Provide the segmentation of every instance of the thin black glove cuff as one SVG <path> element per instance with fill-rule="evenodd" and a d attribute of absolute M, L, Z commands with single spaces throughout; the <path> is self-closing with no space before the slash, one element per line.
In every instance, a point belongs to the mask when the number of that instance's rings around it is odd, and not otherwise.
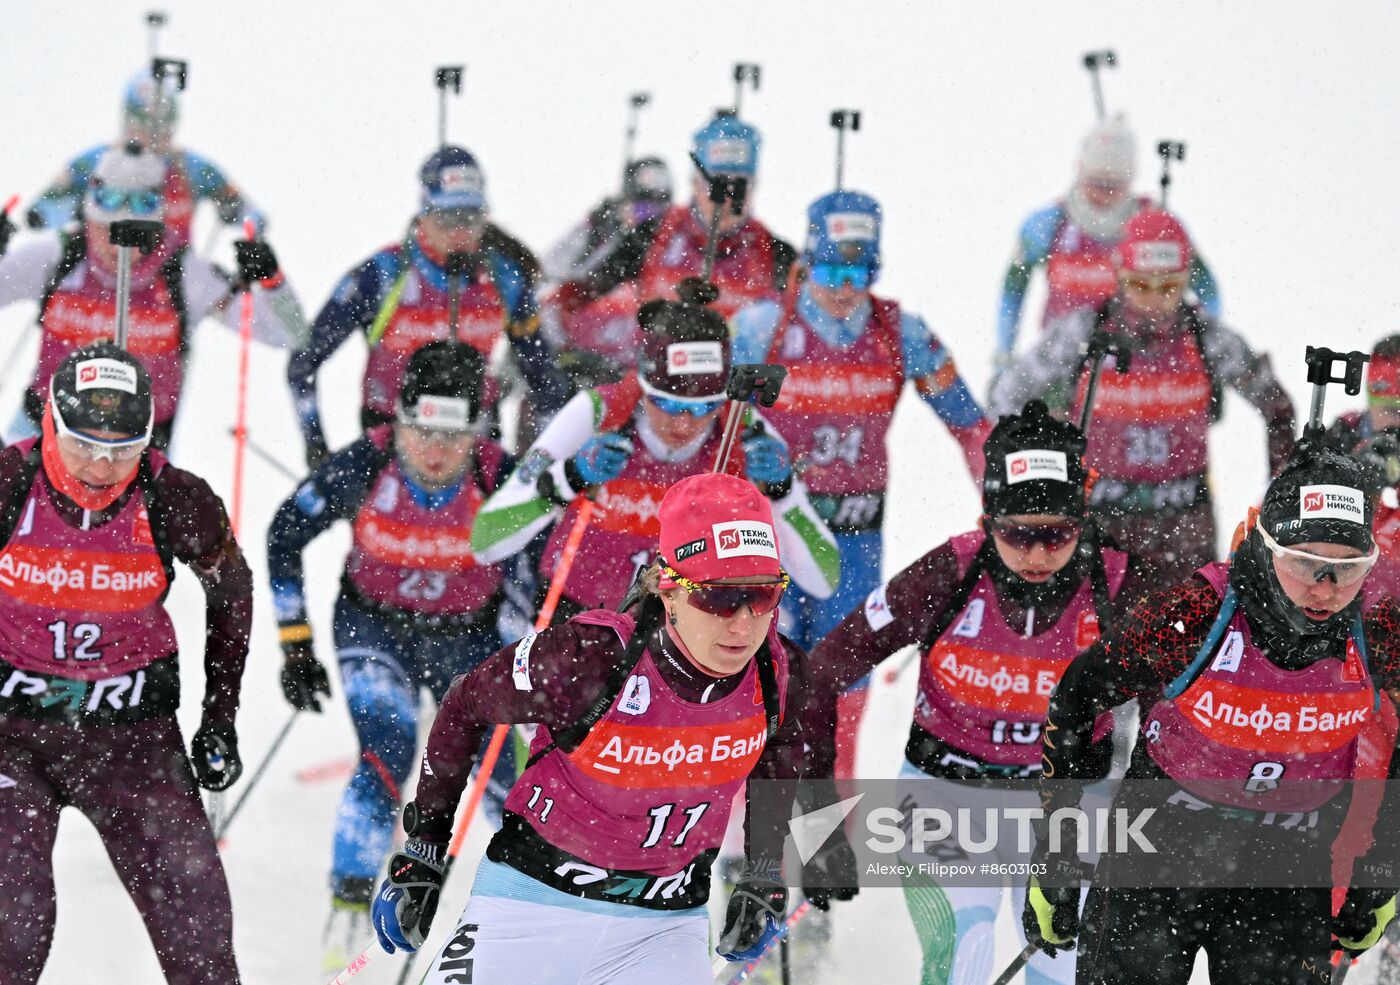
<path fill-rule="evenodd" d="M 451 815 L 439 815 L 424 811 L 415 802 L 410 802 L 403 810 L 402 827 L 410 839 L 426 843 L 446 845 L 451 837 L 453 829 L 453 819 Z"/>
<path fill-rule="evenodd" d="M 780 483 L 755 482 L 756 486 L 765 497 L 775 502 L 779 501 L 787 497 L 791 493 L 794 477 L 790 474 Z"/>

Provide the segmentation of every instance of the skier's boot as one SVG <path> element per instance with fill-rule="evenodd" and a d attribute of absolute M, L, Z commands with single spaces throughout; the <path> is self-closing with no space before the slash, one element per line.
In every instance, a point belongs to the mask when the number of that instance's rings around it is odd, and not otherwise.
<path fill-rule="evenodd" d="M 370 931 L 369 916 L 370 905 L 376 886 L 372 878 L 345 877 L 340 880 L 332 896 L 331 911 L 323 932 L 322 971 L 329 975 L 344 969 L 361 948 Z"/>

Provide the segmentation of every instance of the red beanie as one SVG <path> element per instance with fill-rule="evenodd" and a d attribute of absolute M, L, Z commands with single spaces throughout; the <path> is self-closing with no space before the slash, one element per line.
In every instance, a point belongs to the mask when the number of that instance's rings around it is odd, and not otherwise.
<path fill-rule="evenodd" d="M 659 507 L 660 551 L 663 562 L 691 581 L 704 582 L 744 576 L 766 576 L 777 580 L 782 574 L 770 501 L 750 482 L 727 474 L 705 473 L 683 479 L 668 489 Z M 674 587 L 674 583 L 663 577 L 662 587 Z"/>
<path fill-rule="evenodd" d="M 1123 235 L 1115 249 L 1115 258 L 1120 269 L 1147 275 L 1177 274 L 1187 271 L 1191 260 L 1191 244 L 1185 229 L 1175 216 L 1161 209 L 1148 206 L 1132 216 L 1125 225 Z"/>

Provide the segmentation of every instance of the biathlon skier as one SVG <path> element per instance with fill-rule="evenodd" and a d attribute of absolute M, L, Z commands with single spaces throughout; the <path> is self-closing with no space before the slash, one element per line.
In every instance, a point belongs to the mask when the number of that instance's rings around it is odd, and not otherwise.
<path fill-rule="evenodd" d="M 468 343 L 487 359 L 502 335 L 527 383 L 533 407 L 546 420 L 567 400 L 565 381 L 553 364 L 550 348 L 540 334 L 536 289 L 539 265 L 530 250 L 490 219 L 483 172 L 475 157 L 464 148 L 447 144 L 429 156 L 419 171 L 422 207 L 401 242 L 380 250 L 343 276 L 312 325 L 310 342 L 289 361 L 287 376 L 306 447 L 307 466 L 315 469 L 329 454 L 318 406 L 317 371 L 357 330 L 364 335 L 370 349 L 361 391 L 361 424 L 365 429 L 392 422 L 406 365 L 415 351 L 435 339 Z M 489 377 L 482 402 L 489 419 L 496 420 L 499 382 Z"/>
<path fill-rule="evenodd" d="M 1036 267 L 1045 266 L 1047 293 L 1041 328 L 1077 310 L 1098 308 L 1116 292 L 1118 286 L 1114 254 L 1129 218 L 1154 205 L 1148 197 L 1131 194 L 1137 156 L 1136 137 L 1121 114 L 1099 123 L 1085 136 L 1077 163 L 1074 184 L 1064 199 L 1027 217 L 1019 231 L 1015 252 L 1005 274 L 998 314 L 996 362 L 999 370 L 1015 352 L 1025 294 Z M 1221 318 L 1221 300 L 1215 279 L 1198 252 L 1191 257 L 1187 285 L 1204 312 L 1215 320 Z"/>
<path fill-rule="evenodd" d="M 211 202 L 221 223 L 241 228 L 250 219 L 259 235 L 265 231 L 266 218 L 249 204 L 238 187 L 208 158 L 174 145 L 174 131 L 179 118 L 180 85 L 176 71 L 157 79 L 147 67 L 131 78 L 123 92 L 120 139 L 89 149 L 68 163 L 51 184 L 38 195 L 26 215 L 30 228 L 57 230 L 82 217 L 83 203 L 103 155 L 134 143 L 151 154 L 161 163 L 161 174 L 157 184 L 162 200 L 168 246 L 173 250 L 191 245 L 193 214 L 201 201 Z"/>
<path fill-rule="evenodd" d="M 203 480 L 171 465 L 150 446 L 155 422 L 151 379 L 140 360 L 108 341 L 78 349 L 53 373 L 40 436 L 0 451 L 0 719 L 0 839 L 0 898 L 7 902 L 0 928 L 0 976 L 14 985 L 33 985 L 40 977 L 53 939 L 56 908 L 52 853 L 62 808 L 75 807 L 93 824 L 146 928 L 168 984 L 238 983 L 228 885 L 198 788 L 228 789 L 242 773 L 235 724 L 252 615 L 252 579 L 220 500 Z M 177 559 L 191 569 L 205 593 L 203 716 L 186 755 L 175 713 L 180 697 L 180 644 L 165 604 Z"/>
<path fill-rule="evenodd" d="M 1096 399 L 1095 426 L 1088 438 L 1087 464 L 1100 474 L 1089 503 L 1105 531 L 1149 573 L 1158 588 L 1170 587 L 1216 557 L 1216 531 L 1208 469 L 1209 431 L 1225 384 L 1251 402 L 1265 420 L 1269 474 L 1277 474 L 1292 447 L 1295 421 L 1292 403 L 1274 375 L 1266 356 L 1256 354 L 1242 338 L 1184 298 L 1193 252 L 1185 230 L 1172 214 L 1148 207 L 1128 220 L 1116 249 L 1118 291 L 1099 308 L 1078 310 L 1051 324 L 1035 346 L 1012 360 L 994 383 L 989 402 L 991 413 L 1009 414 L 1029 400 L 1043 398 L 1054 411 L 1067 407 L 1087 383 L 1081 370 L 1082 348 L 1094 331 L 1106 331 L 1132 349 L 1131 367 L 1126 373 L 1106 372 Z"/>
<path fill-rule="evenodd" d="M 576 568 L 564 588 L 562 614 L 619 604 L 636 574 L 654 557 L 661 499 L 671 484 L 710 467 L 721 444 L 726 418 L 726 385 L 733 363 L 728 329 L 721 317 L 690 294 L 704 284 L 682 287 L 684 302 L 655 300 L 642 308 L 643 337 L 638 369 L 627 373 L 620 383 L 585 390 L 574 396 L 540 436 L 510 480 L 484 504 L 473 530 L 472 549 L 486 561 L 502 561 L 522 551 L 537 535 L 554 525 L 538 569 L 545 584 L 557 564 L 587 493 L 597 510 L 581 541 Z M 729 460 L 730 471 L 748 477 L 771 501 L 788 571 L 805 592 L 817 597 L 828 596 L 839 580 L 838 546 L 810 503 L 781 435 L 771 428 L 757 409 L 745 406 L 741 443 Z"/>
<path fill-rule="evenodd" d="M 1333 948 L 1355 955 L 1374 944 L 1395 911 L 1395 797 L 1386 793 L 1373 849 L 1357 862 L 1339 914 L 1332 914 L 1332 845 L 1348 809 L 1350 781 L 1358 775 L 1358 737 L 1400 681 L 1400 609 L 1393 598 L 1374 599 L 1362 591 L 1378 555 L 1372 532 L 1373 505 L 1360 464 L 1321 445 L 1322 426 L 1315 421 L 1241 533 L 1230 561 L 1209 563 L 1174 588 L 1148 596 L 1113 630 L 1073 661 L 1054 692 L 1046 718 L 1042 798 L 1047 814 L 1074 804 L 1097 716 L 1113 705 L 1143 697 L 1147 703 L 1131 767 L 1114 805 L 1155 807 L 1139 829 L 1154 851 L 1135 859 L 1104 854 L 1080 916 L 1079 862 L 1072 831 L 1054 852 L 1043 840 L 1036 854 L 1047 870 L 1032 882 L 1023 919 L 1048 951 L 1079 945 L 1078 981 L 1115 985 L 1145 981 L 1187 983 L 1198 950 L 1205 950 L 1213 979 L 1289 983 L 1325 981 Z M 1127 871 L 1148 873 L 1151 881 L 1128 882 Z M 1395 789 L 1396 760 L 1392 757 L 1388 789 Z M 1289 886 L 1290 874 L 1303 878 L 1321 880 Z"/>
<path fill-rule="evenodd" d="M 710 874 L 734 798 L 750 778 L 795 780 L 801 771 L 804 741 L 798 720 L 805 680 L 805 656 L 775 630 L 775 613 L 786 583 L 770 500 L 749 482 L 726 474 L 708 473 L 683 479 L 669 489 L 659 508 L 659 560 L 647 567 L 633 612 L 594 609 L 507 647 L 453 685 L 432 728 L 414 802 L 404 811 L 408 843 L 394 858 L 372 909 L 375 931 L 386 950 L 421 947 L 436 910 L 446 847 L 458 802 L 483 735 L 494 723 L 535 723 L 530 761 L 507 799 L 505 821 L 478 868 L 470 903 L 429 968 L 426 981 L 560 985 L 589 979 L 621 985 L 708 985 L 712 979 L 708 951 Z M 787 900 L 780 869 L 787 818 L 776 811 L 748 811 L 745 869 L 732 895 L 718 949 L 737 960 L 758 953 L 778 933 Z"/>
<path fill-rule="evenodd" d="M 885 659 L 909 645 L 920 647 L 918 691 L 901 776 L 923 807 L 1035 807 L 1038 801 L 1033 789 L 1021 795 L 985 790 L 979 781 L 1031 777 L 1039 773 L 1041 727 L 1051 687 L 1074 656 L 1097 639 L 1146 588 L 1124 553 L 1105 545 L 1086 507 L 1090 478 L 1082 460 L 1086 438 L 1075 425 L 1054 419 L 1037 400 L 1020 414 L 1000 419 L 986 443 L 981 528 L 942 543 L 880 586 L 812 651 L 812 692 L 804 716 L 804 731 L 813 737 L 809 773 L 814 778 L 832 778 L 837 750 L 822 741 L 837 710 L 837 695 Z M 1003 894 L 1002 888 L 943 884 L 921 874 L 905 880 L 906 903 L 923 951 L 922 985 L 986 983 L 991 977 L 995 922 Z M 835 886 L 854 885 L 856 866 L 844 840 L 836 840 L 808 863 L 808 891 L 821 907 Z M 1073 983 L 1073 954 L 1052 959 L 1042 955 L 1031 963 L 1036 982 Z M 1096 747 L 1106 772 L 1109 742 Z M 1005 671 L 1006 687 L 993 683 Z M 1018 913 L 1024 890 L 1013 899 Z"/>
<path fill-rule="evenodd" d="M 418 349 L 408 361 L 394 424 L 377 426 L 316 469 L 280 507 L 268 532 L 268 565 L 285 662 L 281 673 L 283 692 L 295 709 L 320 711 L 321 695 L 329 695 L 328 675 L 316 655 L 306 609 L 302 551 L 341 519 L 352 522 L 354 534 L 335 609 L 334 638 L 341 684 L 359 740 L 360 757 L 337 811 L 330 876 L 331 912 L 323 938 L 325 971 L 344 967 L 367 930 L 374 881 L 391 847 L 394 825 L 417 750 L 420 689 L 425 688 L 440 702 L 454 678 L 481 663 L 503 644 L 497 624 L 503 593 L 503 571 L 472 557 L 471 530 L 481 503 L 509 474 L 514 462 L 497 444 L 479 434 L 483 357 L 469 345 L 437 340 Z M 509 755 L 501 757 L 489 804 L 497 815 L 515 769 Z"/>
<path fill-rule="evenodd" d="M 113 336 L 117 320 L 119 248 L 110 242 L 110 224 L 124 220 L 164 220 L 161 183 L 165 165 L 161 159 L 130 144 L 103 153 L 86 185 L 79 227 L 30 236 L 5 250 L 0 242 L 0 306 L 28 300 L 39 303 L 38 322 L 42 333 L 38 362 L 19 415 L 11 427 L 12 438 L 38 435 L 47 399 L 49 380 L 58 365 L 76 349 Z M 177 238 L 162 233 L 159 244 L 148 254 L 133 254 L 131 267 L 128 347 L 151 374 L 155 414 L 152 443 L 158 450 L 168 447 L 182 390 L 193 330 L 206 318 L 216 317 L 228 327 L 239 328 L 240 305 L 229 303 L 236 292 L 258 286 L 254 293 L 252 329 L 255 340 L 275 346 L 296 347 L 304 343 L 307 327 L 295 294 L 281 273 L 274 252 L 264 240 L 240 240 L 236 245 L 238 271 L 232 276 L 194 254 Z"/>

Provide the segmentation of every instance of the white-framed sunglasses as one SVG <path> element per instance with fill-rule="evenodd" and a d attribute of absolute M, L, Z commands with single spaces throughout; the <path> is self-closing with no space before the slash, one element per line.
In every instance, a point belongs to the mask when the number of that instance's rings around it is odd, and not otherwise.
<path fill-rule="evenodd" d="M 52 415 L 57 435 L 70 453 L 87 462 L 95 462 L 104 458 L 113 463 L 127 463 L 140 457 L 150 442 L 153 424 L 149 420 L 144 434 L 133 438 L 113 439 L 102 439 L 69 428 L 58 410 L 55 406 Z"/>
<path fill-rule="evenodd" d="M 1345 558 L 1328 557 L 1279 545 L 1260 525 L 1257 530 L 1265 547 L 1270 551 L 1281 571 L 1298 580 L 1306 582 L 1319 582 L 1328 577 L 1339 587 L 1348 587 L 1361 581 L 1370 571 L 1379 557 L 1379 546 L 1374 546 L 1369 554 L 1357 557 Z"/>

